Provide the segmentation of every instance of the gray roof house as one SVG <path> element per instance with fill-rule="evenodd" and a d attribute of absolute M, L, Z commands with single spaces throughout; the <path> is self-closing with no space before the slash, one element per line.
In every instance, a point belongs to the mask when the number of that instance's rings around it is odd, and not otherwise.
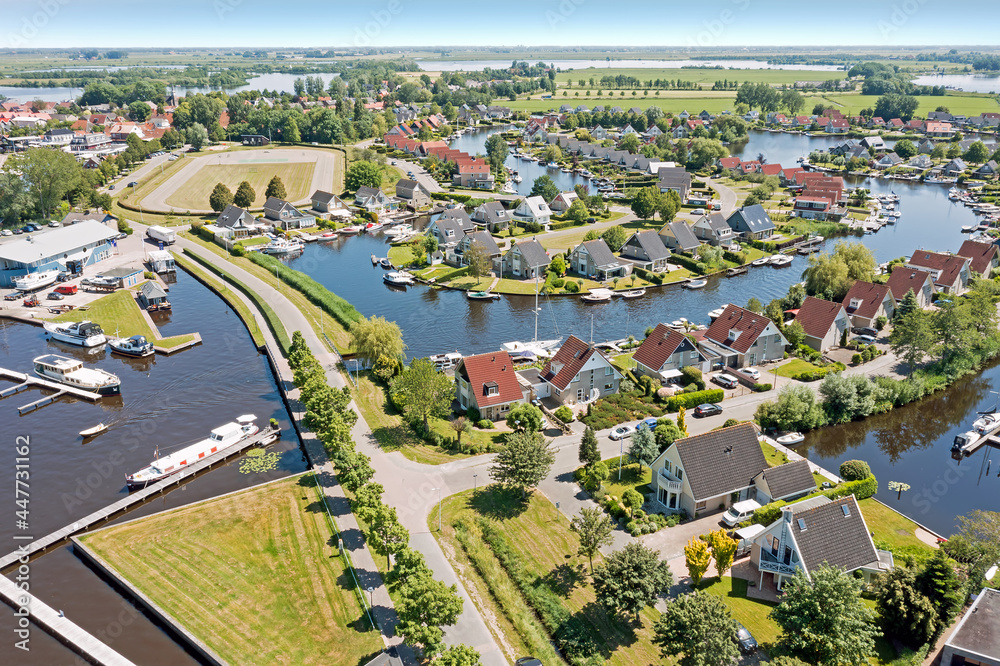
<path fill-rule="evenodd" d="M 981 177 L 993 178 L 997 176 L 998 170 L 997 162 L 993 160 L 989 160 L 977 169 L 975 170 L 974 174 Z"/>
<path fill-rule="evenodd" d="M 426 207 L 430 205 L 430 197 L 429 193 L 417 180 L 401 179 L 396 183 L 396 197 L 405 200 L 414 209 Z"/>
<path fill-rule="evenodd" d="M 802 497 L 815 491 L 817 487 L 808 462 L 805 458 L 764 470 L 754 478 L 754 484 L 756 488 L 756 495 L 755 500 L 762 505 L 775 501 L 789 501 Z"/>
<path fill-rule="evenodd" d="M 388 197 L 378 188 L 374 188 L 366 186 L 361 186 L 355 194 L 355 205 L 361 207 L 370 212 L 376 212 L 391 207 L 391 203 Z"/>
<path fill-rule="evenodd" d="M 249 211 L 230 204 L 220 214 L 214 223 L 215 226 L 226 230 L 226 234 L 233 239 L 245 238 L 260 233 L 265 225 L 260 224 L 257 220 Z"/>
<path fill-rule="evenodd" d="M 1000 666 L 1000 624 L 1000 591 L 988 588 L 983 588 L 965 615 L 945 642 L 940 663 L 947 666 L 955 664 L 976 664 L 984 666 Z"/>
<path fill-rule="evenodd" d="M 467 230 L 463 229 L 462 222 L 454 217 L 442 217 L 434 221 L 429 224 L 426 231 L 427 235 L 434 235 L 437 239 L 440 246 L 455 246 L 465 235 Z"/>
<path fill-rule="evenodd" d="M 625 243 L 622 247 L 620 253 L 621 258 L 630 260 L 637 266 L 647 270 L 658 272 L 666 271 L 671 254 L 657 233 L 651 230 L 635 232 Z"/>
<path fill-rule="evenodd" d="M 621 260 L 614 255 L 603 239 L 596 239 L 589 241 L 585 241 L 573 249 L 569 256 L 569 269 L 583 276 L 596 276 L 600 281 L 629 275 L 633 271 L 631 262 Z"/>
<path fill-rule="evenodd" d="M 332 217 L 351 218 L 350 206 L 337 196 L 328 192 L 317 190 L 310 197 L 313 210 L 320 213 L 325 213 Z"/>
<path fill-rule="evenodd" d="M 513 243 L 511 247 L 503 256 L 501 262 L 501 273 L 520 278 L 534 278 L 543 274 L 551 260 L 543 246 L 536 239 Z"/>
<path fill-rule="evenodd" d="M 311 226 L 315 223 L 315 216 L 301 212 L 288 202 L 274 197 L 268 197 L 264 205 L 264 217 L 276 225 L 280 225 L 284 229 L 292 229 L 303 228 Z"/>
<path fill-rule="evenodd" d="M 489 231 L 494 233 L 508 228 L 513 218 L 510 212 L 498 201 L 491 201 L 480 204 L 473 212 L 471 219 L 475 224 L 486 227 Z"/>
<path fill-rule="evenodd" d="M 776 227 L 761 205 L 757 204 L 738 209 L 729 216 L 727 223 L 739 237 L 747 239 L 765 240 L 771 237 Z"/>
<path fill-rule="evenodd" d="M 660 167 L 657 173 L 658 179 L 658 186 L 661 192 L 666 192 L 670 190 L 677 191 L 681 198 L 682 203 L 687 199 L 687 194 L 691 185 L 691 174 L 682 167 Z"/>
<path fill-rule="evenodd" d="M 942 167 L 942 172 L 945 176 L 952 177 L 956 177 L 962 174 L 966 170 L 967 166 L 961 158 L 955 158 Z"/>
<path fill-rule="evenodd" d="M 692 252 L 696 250 L 701 243 L 690 225 L 681 219 L 673 222 L 668 222 L 659 230 L 658 234 L 664 245 L 672 250 L 679 250 L 685 252 Z"/>
<path fill-rule="evenodd" d="M 469 233 L 460 239 L 452 251 L 446 253 L 446 261 L 454 264 L 458 266 L 463 266 L 467 264 L 465 256 L 473 243 L 482 245 L 491 261 L 498 263 L 501 256 L 501 251 L 493 238 L 489 232 L 480 230 Z"/>
<path fill-rule="evenodd" d="M 734 234 L 732 229 L 728 224 L 724 215 L 719 212 L 714 212 L 698 219 L 692 226 L 692 230 L 697 238 L 714 246 L 728 246 L 734 238 Z"/>
<path fill-rule="evenodd" d="M 679 380 L 682 376 L 681 367 L 695 366 L 704 372 L 708 370 L 707 358 L 689 337 L 669 327 L 661 322 L 645 339 L 632 356 L 636 364 L 635 372 L 649 376 L 665 383 Z"/>

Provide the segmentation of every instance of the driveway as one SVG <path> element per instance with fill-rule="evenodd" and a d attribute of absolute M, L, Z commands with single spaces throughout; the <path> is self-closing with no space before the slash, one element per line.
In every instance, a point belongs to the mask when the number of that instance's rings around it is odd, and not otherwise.
<path fill-rule="evenodd" d="M 719 194 L 721 198 L 721 213 L 728 217 L 730 213 L 736 209 L 737 205 L 737 196 L 734 190 L 720 183 L 713 179 L 705 179 L 709 187 Z"/>

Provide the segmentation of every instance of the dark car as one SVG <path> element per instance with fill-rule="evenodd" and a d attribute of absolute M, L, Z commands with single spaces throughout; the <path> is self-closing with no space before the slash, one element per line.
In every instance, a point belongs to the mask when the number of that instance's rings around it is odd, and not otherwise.
<path fill-rule="evenodd" d="M 705 403 L 697 406 L 694 411 L 694 416 L 699 417 L 705 417 L 720 414 L 723 412 L 722 407 L 716 404 Z"/>
<path fill-rule="evenodd" d="M 752 654 L 757 650 L 758 644 L 756 640 L 748 630 L 742 624 L 737 624 L 737 640 L 741 651 L 745 654 Z"/>
<path fill-rule="evenodd" d="M 533 657 L 521 657 L 515 662 L 516 666 L 542 666 L 542 662 L 538 659 Z"/>
<path fill-rule="evenodd" d="M 643 426 L 645 426 L 652 430 L 656 428 L 658 420 L 657 418 L 650 417 L 638 423 L 635 428 L 638 432 Z"/>
<path fill-rule="evenodd" d="M 137 187 L 138 185 L 139 184 L 135 181 L 132 181 L 128 183 L 128 187 Z"/>

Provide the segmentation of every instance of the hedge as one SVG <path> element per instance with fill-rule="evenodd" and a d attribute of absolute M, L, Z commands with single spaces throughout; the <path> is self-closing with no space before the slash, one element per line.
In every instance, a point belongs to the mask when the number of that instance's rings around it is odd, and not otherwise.
<path fill-rule="evenodd" d="M 729 250 L 724 250 L 723 254 L 723 258 L 727 261 L 734 263 L 738 265 L 743 265 L 747 263 L 746 259 L 747 259 L 746 255 L 742 252 L 733 252 Z"/>
<path fill-rule="evenodd" d="M 362 317 L 352 304 L 335 294 L 306 274 L 289 268 L 277 259 L 259 252 L 251 252 L 247 258 L 271 272 L 279 268 L 278 274 L 281 280 L 302 293 L 310 301 L 332 316 L 347 329 Z"/>
<path fill-rule="evenodd" d="M 452 200 L 463 203 L 470 201 L 473 197 L 469 195 L 455 193 L 439 192 L 432 192 L 430 195 L 432 199 L 447 201 Z"/>
<path fill-rule="evenodd" d="M 824 495 L 830 499 L 835 500 L 853 494 L 859 500 L 869 498 L 876 494 L 878 490 L 878 484 L 876 476 L 872 475 L 865 479 L 847 482 L 841 484 L 836 487 L 826 491 Z"/>
<path fill-rule="evenodd" d="M 667 400 L 666 409 L 667 413 L 677 412 L 680 407 L 689 408 L 706 403 L 720 403 L 724 398 L 724 390 L 720 389 L 707 389 L 709 390 L 699 391 L 673 396 Z"/>
<path fill-rule="evenodd" d="M 787 502 L 779 500 L 765 505 L 754 511 L 752 521 L 754 523 L 767 526 L 773 523 L 781 517 L 781 508 L 787 505 Z"/>
<path fill-rule="evenodd" d="M 670 261 L 683 267 L 698 275 L 703 275 L 708 268 L 705 264 L 694 259 L 683 255 L 679 253 L 675 253 L 671 255 Z"/>
<path fill-rule="evenodd" d="M 557 230 L 570 228 L 578 226 L 584 226 L 585 222 L 581 223 L 571 220 L 566 221 L 558 222 L 549 225 L 549 229 L 553 231 Z"/>

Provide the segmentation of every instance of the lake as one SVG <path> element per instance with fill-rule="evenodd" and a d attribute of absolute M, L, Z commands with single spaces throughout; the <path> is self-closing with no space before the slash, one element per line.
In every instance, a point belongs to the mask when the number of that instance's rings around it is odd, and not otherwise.
<path fill-rule="evenodd" d="M 708 68 L 721 67 L 725 69 L 769 69 L 819 71 L 842 71 L 842 66 L 825 65 L 770 64 L 764 61 L 754 60 L 669 60 L 647 59 L 562 59 L 552 60 L 528 57 L 516 59 L 533 64 L 542 61 L 561 70 L 578 70 L 590 68 L 605 69 L 679 69 L 687 67 L 701 67 Z M 425 71 L 480 71 L 487 68 L 496 69 L 504 69 L 509 68 L 514 58 L 503 60 L 457 60 L 453 61 L 420 59 L 416 59 L 418 66 Z"/>
<path fill-rule="evenodd" d="M 925 86 L 945 86 L 949 88 L 958 89 L 968 92 L 987 93 L 1000 93 L 1000 75 L 952 74 L 932 74 L 915 77 L 912 83 Z"/>

